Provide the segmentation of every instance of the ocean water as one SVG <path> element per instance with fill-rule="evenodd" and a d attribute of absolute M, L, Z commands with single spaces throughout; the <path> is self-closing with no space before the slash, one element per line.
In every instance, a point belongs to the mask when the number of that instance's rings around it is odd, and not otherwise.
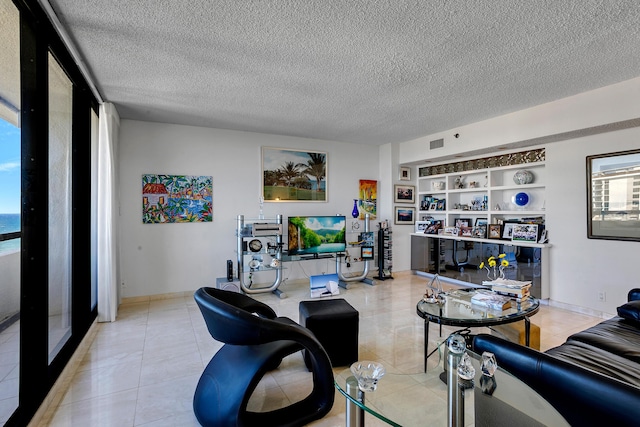
<path fill-rule="evenodd" d="M 20 214 L 0 214 L 0 234 L 8 233 L 13 232 L 20 231 Z M 6 241 L 0 241 L 0 255 L 15 252 L 20 250 L 20 239 L 14 239 Z"/>

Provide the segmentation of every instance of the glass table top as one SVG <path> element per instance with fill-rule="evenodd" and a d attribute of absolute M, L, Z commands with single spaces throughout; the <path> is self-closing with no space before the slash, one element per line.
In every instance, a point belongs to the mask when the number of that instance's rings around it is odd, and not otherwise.
<path fill-rule="evenodd" d="M 511 302 L 511 307 L 503 310 L 495 310 L 472 304 L 471 299 L 476 291 L 472 290 L 453 290 L 444 294 L 444 301 L 440 303 L 436 302 L 427 302 L 423 300 L 419 301 L 416 308 L 419 316 L 433 322 L 441 323 L 447 325 L 463 325 L 467 326 L 477 323 L 483 326 L 494 324 L 506 323 L 513 321 L 522 319 L 526 316 L 530 316 L 536 313 L 539 309 L 539 301 L 534 298 L 530 298 L 520 303 Z"/>
<path fill-rule="evenodd" d="M 379 381 L 376 391 L 365 393 L 364 405 L 348 395 L 346 385 L 347 380 L 353 376 L 349 369 L 340 372 L 335 379 L 336 387 L 342 395 L 366 411 L 367 426 L 373 425 L 414 426 L 428 425 L 433 426 L 446 426 L 448 418 L 447 411 L 447 385 L 439 379 L 444 367 L 441 360 L 437 369 L 431 369 L 425 373 L 411 373 L 387 372 Z M 480 369 L 481 357 L 468 351 L 476 373 L 472 388 L 464 391 L 464 403 L 465 425 L 509 425 L 532 426 L 536 425 L 557 426 L 565 426 L 569 425 L 553 407 L 528 386 L 499 367 L 494 376 L 496 387 L 491 395 L 483 393 L 481 383 L 482 374 Z"/>

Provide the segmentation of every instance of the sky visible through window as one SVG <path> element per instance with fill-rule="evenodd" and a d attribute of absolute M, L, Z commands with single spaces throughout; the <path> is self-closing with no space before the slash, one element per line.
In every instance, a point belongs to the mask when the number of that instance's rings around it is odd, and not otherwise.
<path fill-rule="evenodd" d="M 21 188 L 20 175 L 21 171 L 20 164 L 20 129 L 1 119 L 0 121 L 0 214 L 18 214 L 20 211 L 20 186 Z"/>

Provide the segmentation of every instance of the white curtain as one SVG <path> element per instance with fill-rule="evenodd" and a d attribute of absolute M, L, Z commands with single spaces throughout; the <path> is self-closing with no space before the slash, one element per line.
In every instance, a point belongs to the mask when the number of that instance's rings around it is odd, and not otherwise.
<path fill-rule="evenodd" d="M 99 120 L 98 161 L 98 174 L 97 257 L 98 301 L 98 322 L 111 322 L 116 320 L 117 310 L 119 302 L 118 283 L 119 283 L 118 266 L 118 209 L 117 156 L 118 140 L 120 121 L 118 114 L 113 104 L 104 102 L 100 107 Z"/>

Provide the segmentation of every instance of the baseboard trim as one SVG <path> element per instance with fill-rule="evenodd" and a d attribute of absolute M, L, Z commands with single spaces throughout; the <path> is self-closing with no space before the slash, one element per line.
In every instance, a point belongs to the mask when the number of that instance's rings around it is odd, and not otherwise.
<path fill-rule="evenodd" d="M 187 297 L 192 298 L 195 290 L 190 291 L 178 292 L 132 297 L 123 297 L 121 300 L 121 305 L 130 304 L 147 303 L 153 301 L 168 299 Z M 290 284 L 307 284 L 309 279 L 283 279 L 283 283 L 286 282 Z M 409 271 L 393 272 L 393 275 L 399 277 L 411 276 L 413 272 Z M 370 279 L 376 280 L 376 276 L 369 276 Z"/>
<path fill-rule="evenodd" d="M 123 297 L 121 301 L 121 305 L 128 304 L 144 303 L 152 301 L 162 300 L 169 299 L 187 297 L 193 297 L 195 290 L 189 291 L 169 293 L 149 295 L 145 296 L 129 297 Z"/>
<path fill-rule="evenodd" d="M 609 319 L 616 316 L 615 314 L 608 313 L 601 311 L 569 304 L 564 303 L 556 301 L 549 299 L 547 305 L 586 315 L 597 317 L 604 319 Z"/>

